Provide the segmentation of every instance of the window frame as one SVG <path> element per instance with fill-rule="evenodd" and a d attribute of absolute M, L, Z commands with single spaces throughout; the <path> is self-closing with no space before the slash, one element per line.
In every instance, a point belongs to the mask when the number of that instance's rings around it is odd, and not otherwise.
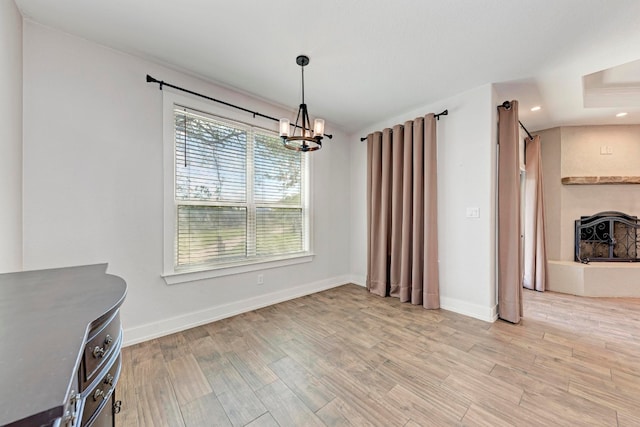
<path fill-rule="evenodd" d="M 303 246 L 306 242 L 306 251 L 294 254 L 278 255 L 268 258 L 236 260 L 226 263 L 204 265 L 192 268 L 176 269 L 177 210 L 178 202 L 175 198 L 175 127 L 174 108 L 177 106 L 198 111 L 223 120 L 227 120 L 261 130 L 278 132 L 278 123 L 253 118 L 249 115 L 226 107 L 186 96 L 164 88 L 162 92 L 163 98 L 163 205 L 163 271 L 161 275 L 168 284 L 173 284 L 267 269 L 309 262 L 313 261 L 313 233 L 312 196 L 313 156 L 306 156 L 306 166 L 303 170 L 303 191 L 305 195 L 302 206 L 305 230 Z"/>

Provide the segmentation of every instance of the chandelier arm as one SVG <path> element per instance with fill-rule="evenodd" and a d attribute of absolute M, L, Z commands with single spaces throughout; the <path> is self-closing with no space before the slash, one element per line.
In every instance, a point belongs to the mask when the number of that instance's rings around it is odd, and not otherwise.
<path fill-rule="evenodd" d="M 298 110 L 297 116 L 295 122 L 293 131 L 292 135 L 295 136 L 296 129 L 300 128 L 300 126 L 298 124 L 301 114 L 302 106 L 300 106 Z"/>
<path fill-rule="evenodd" d="M 311 133 L 311 123 L 310 121 L 306 104 L 302 104 L 302 110 L 303 108 L 302 115 L 303 115 L 302 122 L 303 127 L 302 132 L 302 136 L 307 136 L 307 132 Z"/>
<path fill-rule="evenodd" d="M 294 131 L 296 129 L 302 129 L 302 126 L 297 124 L 290 124 L 290 127 L 294 127 Z M 333 134 L 329 134 L 323 133 L 323 137 L 325 137 L 329 139 L 331 139 L 333 138 Z M 362 140 L 366 140 L 366 136 L 365 138 Z"/>

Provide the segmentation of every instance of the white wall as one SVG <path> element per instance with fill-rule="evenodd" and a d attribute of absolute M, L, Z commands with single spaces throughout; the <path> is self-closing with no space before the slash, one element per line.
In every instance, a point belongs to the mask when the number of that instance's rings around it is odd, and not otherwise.
<path fill-rule="evenodd" d="M 22 267 L 22 58 L 22 18 L 13 0 L 0 1 L 0 72 L 0 199 L 0 272 L 19 271 Z"/>
<path fill-rule="evenodd" d="M 599 126 L 561 126 L 562 137 L 561 152 L 562 159 L 561 170 L 562 177 L 588 176 L 640 176 L 640 125 L 601 125 Z M 609 148 L 611 153 L 603 155 L 600 150 L 604 147 Z"/>
<path fill-rule="evenodd" d="M 163 255 L 162 94 L 157 85 L 145 83 L 145 74 L 277 117 L 288 116 L 290 112 L 162 66 L 29 22 L 24 23 L 24 268 L 30 269 L 104 262 L 109 262 L 109 272 L 124 277 L 129 287 L 122 314 L 126 343 L 132 343 L 271 303 L 348 282 L 349 216 L 345 208 L 349 203 L 349 145 L 345 135 L 328 127 L 335 137 L 326 142 L 321 150 L 313 154 L 314 260 L 309 263 L 168 286 L 161 277 Z M 255 284 L 258 272 L 264 275 L 264 286 Z"/>
<path fill-rule="evenodd" d="M 440 284 L 441 307 L 485 320 L 494 320 L 496 312 L 495 285 L 495 198 L 496 95 L 491 85 L 486 85 L 436 103 L 424 106 L 365 128 L 351 138 L 351 270 L 357 283 L 364 284 L 366 273 L 366 143 L 360 142 L 359 137 L 431 112 L 438 113 L 445 109 L 449 109 L 449 115 L 440 119 L 437 126 L 438 142 L 438 201 Z M 467 207 L 480 207 L 480 219 L 471 219 L 465 217 Z"/>

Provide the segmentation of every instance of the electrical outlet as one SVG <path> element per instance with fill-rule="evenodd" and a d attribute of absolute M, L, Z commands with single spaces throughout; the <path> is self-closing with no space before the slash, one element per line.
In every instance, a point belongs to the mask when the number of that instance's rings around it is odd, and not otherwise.
<path fill-rule="evenodd" d="M 258 274 L 257 277 L 257 284 L 259 285 L 263 285 L 264 283 L 264 275 L 262 274 Z"/>
<path fill-rule="evenodd" d="M 470 207 L 466 208 L 466 217 L 469 218 L 479 218 L 480 216 L 480 212 L 478 207 Z"/>

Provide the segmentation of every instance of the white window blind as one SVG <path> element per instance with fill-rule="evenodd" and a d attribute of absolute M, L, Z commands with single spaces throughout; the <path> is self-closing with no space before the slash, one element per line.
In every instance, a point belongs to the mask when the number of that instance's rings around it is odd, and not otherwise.
<path fill-rule="evenodd" d="M 277 134 L 243 124 L 215 117 L 177 105 L 174 109 L 175 139 L 175 189 L 176 223 L 175 270 L 198 268 L 284 258 L 308 251 L 305 182 L 305 156 L 298 152 L 285 149 Z"/>

